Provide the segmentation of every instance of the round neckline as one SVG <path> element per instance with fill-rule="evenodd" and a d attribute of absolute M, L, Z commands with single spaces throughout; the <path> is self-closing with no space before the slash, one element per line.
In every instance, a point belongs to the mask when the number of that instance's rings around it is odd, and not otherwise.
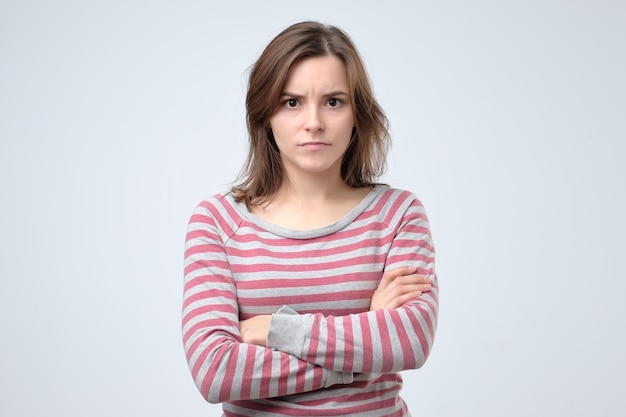
<path fill-rule="evenodd" d="M 236 203 L 230 194 L 227 196 L 241 217 L 250 223 L 259 227 L 265 231 L 284 238 L 301 239 L 310 239 L 325 236 L 336 232 L 344 228 L 355 220 L 387 187 L 383 185 L 374 185 L 371 191 L 364 196 L 359 203 L 343 216 L 336 221 L 327 225 L 320 227 L 306 230 L 292 229 L 277 225 L 262 218 L 249 211 L 244 202 Z"/>

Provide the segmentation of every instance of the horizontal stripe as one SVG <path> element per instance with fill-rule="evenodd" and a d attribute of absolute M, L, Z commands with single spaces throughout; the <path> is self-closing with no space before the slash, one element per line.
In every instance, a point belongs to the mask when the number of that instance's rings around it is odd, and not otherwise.
<path fill-rule="evenodd" d="M 183 345 L 192 376 L 203 396 L 210 402 L 223 402 L 225 416 L 273 416 L 357 415 L 366 417 L 407 416 L 406 406 L 399 396 L 402 383 L 399 371 L 421 367 L 432 349 L 438 312 L 438 287 L 434 268 L 435 254 L 426 214 L 419 200 L 406 191 L 377 186 L 354 210 L 331 226 L 309 231 L 293 231 L 263 222 L 228 195 L 218 195 L 199 204 L 190 219 L 186 237 L 182 313 Z M 417 272 L 433 278 L 433 290 L 394 310 L 369 311 L 371 297 L 385 271 L 406 265 L 417 267 Z M 273 316 L 268 348 L 240 343 L 239 320 L 262 314 L 275 314 L 285 305 L 291 309 Z"/>

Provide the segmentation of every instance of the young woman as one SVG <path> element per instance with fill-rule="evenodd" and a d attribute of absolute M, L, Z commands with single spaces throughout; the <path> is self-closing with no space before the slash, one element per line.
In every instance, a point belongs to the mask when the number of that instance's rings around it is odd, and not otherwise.
<path fill-rule="evenodd" d="M 434 267 L 434 251 L 424 208 L 414 194 L 374 183 L 384 168 L 388 139 L 387 119 L 374 98 L 364 66 L 353 43 L 341 29 L 305 21 L 289 27 L 272 40 L 251 70 L 246 105 L 250 144 L 249 155 L 238 184 L 227 193 L 216 195 L 200 204 L 191 217 L 186 241 L 183 313 L 183 342 L 191 373 L 203 397 L 214 403 L 223 402 L 224 416 L 410 416 L 399 394 L 402 384 L 400 371 L 422 367 L 431 349 L 437 321 L 438 291 Z"/>

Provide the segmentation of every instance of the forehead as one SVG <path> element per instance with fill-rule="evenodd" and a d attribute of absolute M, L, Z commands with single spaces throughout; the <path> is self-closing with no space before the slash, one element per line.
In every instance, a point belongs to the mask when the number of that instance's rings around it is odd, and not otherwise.
<path fill-rule="evenodd" d="M 348 93 L 348 79 L 346 67 L 340 58 L 334 55 L 327 55 L 325 56 L 307 57 L 295 63 L 290 69 L 285 83 L 284 90 L 289 91 L 295 88 L 308 89 L 341 89 Z"/>

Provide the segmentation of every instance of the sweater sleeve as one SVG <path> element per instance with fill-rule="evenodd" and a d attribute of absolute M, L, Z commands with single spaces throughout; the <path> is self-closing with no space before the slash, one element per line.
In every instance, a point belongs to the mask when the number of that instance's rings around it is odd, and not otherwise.
<path fill-rule="evenodd" d="M 296 315 L 291 309 L 282 309 L 272 316 L 268 339 L 268 346 L 294 355 L 308 362 L 330 370 L 359 373 L 366 372 L 384 373 L 419 368 L 425 363 L 433 345 L 438 313 L 438 285 L 434 264 L 434 250 L 427 217 L 422 205 L 415 197 L 411 197 L 396 227 L 396 231 L 386 260 L 385 271 L 408 265 L 417 267 L 417 273 L 428 276 L 433 280 L 432 290 L 396 309 L 371 311 L 345 316 L 325 316 L 321 313 Z"/>
<path fill-rule="evenodd" d="M 303 360 L 288 353 L 243 343 L 239 330 L 239 311 L 234 280 L 229 265 L 221 234 L 214 218 L 205 205 L 200 205 L 190 219 L 186 238 L 182 328 L 184 349 L 192 376 L 203 397 L 211 403 L 236 400 L 266 398 L 315 390 L 333 385 L 352 382 L 353 373 L 330 370 Z"/>

